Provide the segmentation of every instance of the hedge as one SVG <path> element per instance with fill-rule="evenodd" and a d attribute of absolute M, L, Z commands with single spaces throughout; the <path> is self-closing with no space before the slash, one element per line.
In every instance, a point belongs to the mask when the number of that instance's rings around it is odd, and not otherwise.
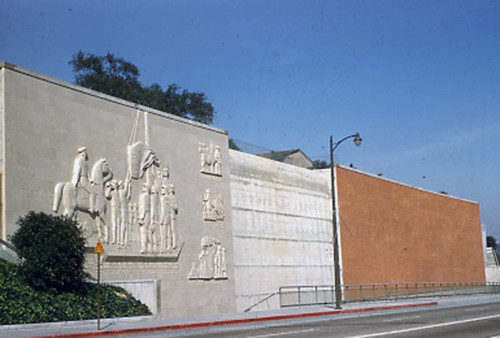
<path fill-rule="evenodd" d="M 37 291 L 27 284 L 20 275 L 15 265 L 0 259 L 0 325 L 79 320 L 92 319 L 97 318 L 97 284 L 85 282 L 77 291 L 56 293 L 48 291 Z M 115 286 L 103 284 L 101 288 L 101 318 L 152 315 L 147 306 L 134 298 L 123 289 Z"/>

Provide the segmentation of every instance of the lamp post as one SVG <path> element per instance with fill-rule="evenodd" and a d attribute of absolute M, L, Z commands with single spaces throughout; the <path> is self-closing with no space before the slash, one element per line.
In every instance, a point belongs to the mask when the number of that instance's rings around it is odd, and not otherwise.
<path fill-rule="evenodd" d="M 332 237 L 334 253 L 334 273 L 335 295 L 335 309 L 341 309 L 340 300 L 341 302 L 341 282 L 340 278 L 339 255 L 338 235 L 337 226 L 336 210 L 335 191 L 335 179 L 334 158 L 333 154 L 336 148 L 344 141 L 351 138 L 354 138 L 353 142 L 356 146 L 360 146 L 362 141 L 362 140 L 359 133 L 354 134 L 344 138 L 334 144 L 332 135 L 330 138 L 330 148 L 331 178 L 332 212 Z"/>

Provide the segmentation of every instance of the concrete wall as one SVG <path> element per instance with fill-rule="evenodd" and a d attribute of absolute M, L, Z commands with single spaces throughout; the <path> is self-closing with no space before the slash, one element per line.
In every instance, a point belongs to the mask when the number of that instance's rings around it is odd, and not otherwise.
<path fill-rule="evenodd" d="M 376 283 L 389 283 L 485 281 L 480 219 L 479 204 L 444 195 L 421 190 L 372 175 L 344 167 L 337 167 L 337 174 L 342 256 L 343 280 L 345 284 Z"/>
<path fill-rule="evenodd" d="M 108 281 L 105 283 L 120 287 L 124 289 L 128 292 L 135 298 L 139 300 L 144 304 L 148 306 L 153 315 L 157 316 L 161 314 L 161 300 L 160 296 L 161 288 L 161 280 L 124 280 L 120 281 Z"/>
<path fill-rule="evenodd" d="M 485 256 L 485 270 L 486 282 L 489 282 L 500 283 L 500 267 L 499 265 L 497 256 L 495 251 L 490 247 L 484 247 Z M 483 244 L 486 245 L 485 241 Z"/>
<path fill-rule="evenodd" d="M 152 200 L 159 186 L 174 184 L 178 205 L 178 213 L 175 221 L 178 247 L 167 252 L 153 251 L 141 253 L 139 222 L 135 218 L 128 226 L 128 240 L 124 245 L 102 238 L 105 252 L 101 275 L 104 281 L 123 280 L 159 280 L 158 311 L 162 317 L 179 317 L 242 311 L 275 292 L 282 286 L 333 284 L 331 208 L 329 170 L 311 170 L 227 149 L 227 132 L 85 89 L 7 64 L 0 67 L 1 189 L 1 238 L 5 239 L 16 230 L 16 219 L 30 210 L 51 212 L 56 183 L 72 181 L 77 148 L 87 146 L 89 172 L 100 159 L 106 159 L 116 180 L 125 180 L 129 171 L 128 147 L 131 139 L 141 140 L 156 153 L 159 169 L 146 169 L 143 178 L 132 179 L 131 202 L 138 203 L 146 195 Z M 355 170 L 342 167 L 337 169 L 337 190 L 344 283 L 484 281 L 485 275 L 478 204 L 410 187 Z M 78 211 L 77 218 L 87 236 L 90 253 L 99 238 L 96 221 L 86 212 Z M 111 200 L 104 200 L 107 209 L 101 215 L 107 229 L 113 229 L 113 205 Z M 208 164 L 214 157 L 218 145 L 222 159 L 220 173 Z M 88 254 L 87 271 L 96 275 L 96 256 Z M 256 308 L 276 308 L 278 304 L 275 296 Z M 168 179 L 158 176 L 167 166 L 169 170 Z M 154 184 L 148 185 L 146 178 L 150 173 Z M 215 275 L 216 264 L 225 267 Z M 221 258 L 217 264 L 211 255 Z M 225 255 L 214 255 L 224 249 Z M 148 191 L 141 192 L 145 184 Z"/>
<path fill-rule="evenodd" d="M 488 247 L 484 248 L 486 258 L 485 259 L 485 265 L 488 267 L 494 267 L 499 265 L 498 259 L 497 255 L 495 251 L 492 247 Z"/>
<path fill-rule="evenodd" d="M 496 266 L 497 267 L 487 267 L 485 268 L 486 282 L 496 283 L 500 283 L 500 267 Z"/>
<path fill-rule="evenodd" d="M 12 65 L 2 64 L 0 69 L 3 89 L 0 101 L 2 105 L 2 180 L 3 202 L 1 232 L 4 239 L 16 230 L 16 219 L 30 210 L 51 212 L 56 183 L 71 181 L 78 148 L 87 146 L 89 176 L 94 164 L 104 157 L 113 173 L 113 179 L 125 181 L 128 171 L 127 147 L 137 121 L 136 141 L 146 142 L 145 124 L 150 126 L 150 145 L 160 162 L 158 168 L 152 165 L 141 178 L 132 180 L 132 194 L 130 203 L 139 204 L 142 189 L 148 175 L 154 180 L 153 186 L 159 187 L 160 181 L 157 175 L 161 169 L 169 168 L 170 175 L 164 186 L 174 185 L 178 203 L 178 213 L 175 221 L 178 244 L 175 250 L 162 253 L 154 248 L 143 254 L 139 239 L 139 222 L 130 222 L 128 241 L 123 245 L 102 239 L 105 252 L 102 270 L 103 280 L 144 279 L 161 279 L 161 315 L 170 317 L 230 312 L 235 311 L 232 237 L 229 180 L 229 170 L 227 133 L 221 130 L 140 106 L 44 76 Z M 226 278 L 214 278 L 204 273 L 203 278 L 188 279 L 204 260 L 204 270 L 213 269 L 213 263 L 206 259 L 211 253 L 206 251 L 200 259 L 202 237 L 212 243 L 208 250 L 216 250 L 215 239 L 225 250 Z M 213 152 L 216 146 L 220 147 L 222 162 L 220 175 L 202 172 L 200 149 L 200 143 L 204 143 Z M 96 221 L 86 212 L 78 211 L 77 217 L 87 237 L 90 251 L 96 245 L 98 237 Z M 210 203 L 217 196 L 218 218 L 207 221 L 203 210 L 206 188 L 211 190 Z M 101 215 L 111 233 L 113 224 L 111 216 L 113 212 L 112 200 L 104 200 L 107 210 Z M 97 273 L 95 255 L 90 254 L 87 260 L 87 269 L 93 274 Z M 84 190 L 79 190 L 84 198 L 78 198 L 78 203 L 85 203 Z M 153 194 L 152 188 L 148 188 L 148 196 Z"/>
<path fill-rule="evenodd" d="M 280 286 L 332 284 L 332 257 L 331 204 L 329 196 L 329 184 L 328 173 L 323 171 L 313 171 L 252 155 L 230 150 L 231 184 L 234 244 L 236 249 L 234 258 L 237 308 L 240 312 L 270 294 L 277 291 Z M 275 299 L 262 304 L 263 307 L 276 306 Z"/>

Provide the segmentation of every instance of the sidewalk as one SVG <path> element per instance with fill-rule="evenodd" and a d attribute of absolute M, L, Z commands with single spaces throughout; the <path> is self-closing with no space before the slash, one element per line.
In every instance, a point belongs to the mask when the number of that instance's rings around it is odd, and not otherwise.
<path fill-rule="evenodd" d="M 341 310 L 323 306 L 315 306 L 264 311 L 207 316 L 201 317 L 159 319 L 152 317 L 115 318 L 101 320 L 101 330 L 97 330 L 97 320 L 19 325 L 10 325 L 0 326 L 0 337 L 83 337 L 114 336 L 132 334 L 143 334 L 155 332 L 176 332 L 187 330 L 248 324 L 276 323 L 288 320 L 342 316 L 392 310 L 411 309 L 440 306 L 449 307 L 495 302 L 500 302 L 500 295 L 471 295 L 471 296 L 393 301 L 389 302 L 385 301 L 373 302 L 344 304 Z"/>

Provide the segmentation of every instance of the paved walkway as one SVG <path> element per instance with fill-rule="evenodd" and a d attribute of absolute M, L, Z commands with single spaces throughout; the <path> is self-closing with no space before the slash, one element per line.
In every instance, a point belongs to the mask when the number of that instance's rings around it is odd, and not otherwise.
<path fill-rule="evenodd" d="M 390 302 L 385 301 L 344 304 L 340 311 L 330 307 L 316 306 L 252 312 L 185 318 L 174 318 L 160 319 L 151 317 L 118 318 L 101 320 L 101 329 L 97 331 L 97 320 L 20 325 L 10 325 L 0 326 L 0 337 L 82 337 L 113 336 L 154 332 L 168 332 L 235 325 L 266 323 L 275 323 L 282 321 L 297 319 L 318 318 L 333 316 L 358 315 L 364 313 L 375 313 L 379 311 L 383 311 L 407 309 L 443 307 L 452 307 L 494 302 L 500 302 L 500 295 L 473 295 L 453 297 L 405 300 Z"/>

